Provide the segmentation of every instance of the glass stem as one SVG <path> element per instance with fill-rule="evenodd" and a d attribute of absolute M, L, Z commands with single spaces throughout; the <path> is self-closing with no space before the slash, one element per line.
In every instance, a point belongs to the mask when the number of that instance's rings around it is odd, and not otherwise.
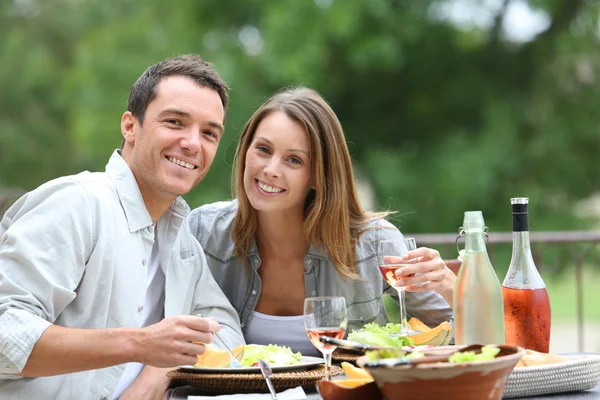
<path fill-rule="evenodd" d="M 399 308 L 400 316 L 401 332 L 405 332 L 410 330 L 410 327 L 408 326 L 407 319 L 405 304 L 405 290 L 404 288 L 402 289 L 397 289 L 398 294 L 399 298 Z"/>
<path fill-rule="evenodd" d="M 325 380 L 328 381 L 330 380 L 330 371 L 332 360 L 332 352 L 330 351 L 328 351 L 323 353 L 324 358 L 325 362 Z"/>

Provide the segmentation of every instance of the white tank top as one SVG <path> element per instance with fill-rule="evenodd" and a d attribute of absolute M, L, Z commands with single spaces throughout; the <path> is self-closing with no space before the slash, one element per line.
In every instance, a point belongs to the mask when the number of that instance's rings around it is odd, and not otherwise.
<path fill-rule="evenodd" d="M 293 352 L 299 352 L 304 356 L 309 356 L 322 357 L 322 355 L 312 344 L 308 338 L 305 328 L 303 315 L 295 316 L 275 316 L 263 314 L 255 311 L 251 319 L 245 334 L 245 341 L 249 344 L 257 344 L 264 345 L 273 344 L 290 347 Z"/>

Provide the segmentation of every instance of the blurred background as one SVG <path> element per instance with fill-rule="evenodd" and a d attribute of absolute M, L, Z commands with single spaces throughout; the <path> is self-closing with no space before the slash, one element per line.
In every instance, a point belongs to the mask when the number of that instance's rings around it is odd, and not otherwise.
<path fill-rule="evenodd" d="M 365 208 L 397 210 L 394 222 L 407 235 L 448 233 L 438 246 L 445 258 L 456 258 L 455 235 L 466 210 L 482 210 L 490 232 L 511 232 L 510 197 L 530 197 L 530 227 L 533 232 L 557 232 L 565 241 L 535 243 L 536 262 L 549 288 L 553 310 L 553 351 L 575 351 L 578 345 L 600 352 L 600 338 L 590 332 L 600 329 L 600 266 L 598 239 L 570 240 L 567 231 L 599 233 L 600 223 L 600 2 L 593 0 L 180 0 L 171 3 L 159 0 L 0 0 L 0 210 L 5 209 L 18 195 L 56 177 L 86 170 L 103 170 L 111 153 L 121 142 L 119 123 L 133 82 L 150 65 L 166 57 L 193 52 L 211 62 L 232 87 L 225 134 L 208 177 L 186 199 L 192 207 L 230 197 L 231 164 L 238 135 L 253 111 L 277 89 L 293 84 L 314 87 L 331 103 L 345 130 Z M 510 260 L 510 243 L 498 243 L 493 250 L 493 263 L 502 282 Z"/>

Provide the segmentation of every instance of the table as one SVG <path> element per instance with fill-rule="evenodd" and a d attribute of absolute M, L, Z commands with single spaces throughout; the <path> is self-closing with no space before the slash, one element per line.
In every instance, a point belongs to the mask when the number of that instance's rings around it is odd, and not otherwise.
<path fill-rule="evenodd" d="M 527 397 L 523 399 L 542 400 L 596 400 L 600 399 L 600 383 L 595 388 L 584 391 L 546 395 Z M 164 400 L 187 400 L 187 396 L 192 395 L 207 395 L 199 389 L 188 386 L 173 389 L 165 395 Z M 315 392 L 311 392 L 307 394 L 307 400 L 322 400 L 321 396 Z M 566 353 L 561 355 L 570 356 L 600 354 L 600 353 Z"/>

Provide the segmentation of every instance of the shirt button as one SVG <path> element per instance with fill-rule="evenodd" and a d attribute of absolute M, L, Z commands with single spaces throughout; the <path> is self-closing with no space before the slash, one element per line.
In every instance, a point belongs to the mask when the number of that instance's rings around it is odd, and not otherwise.
<path fill-rule="evenodd" d="M 311 293 L 312 296 L 315 296 L 316 294 L 316 290 L 312 290 Z"/>
<path fill-rule="evenodd" d="M 306 261 L 307 264 L 310 265 L 312 264 L 312 261 L 309 257 Z"/>
<path fill-rule="evenodd" d="M 255 265 L 258 265 L 259 264 L 259 260 L 257 259 L 255 259 L 254 262 Z"/>
<path fill-rule="evenodd" d="M 256 290 L 252 290 L 251 294 L 252 292 L 252 295 L 256 295 L 257 291 Z"/>
<path fill-rule="evenodd" d="M 143 310 L 145 308 L 143 307 L 145 306 L 141 305 L 137 307 L 139 308 L 137 309 L 140 314 Z"/>
<path fill-rule="evenodd" d="M 144 259 L 142 261 L 142 265 L 145 266 L 147 261 L 148 260 Z"/>
<path fill-rule="evenodd" d="M 245 325 L 245 323 L 241 323 L 241 324 L 242 329 Z"/>
<path fill-rule="evenodd" d="M 362 315 L 358 318 L 362 321 L 364 320 L 364 316 Z"/>

